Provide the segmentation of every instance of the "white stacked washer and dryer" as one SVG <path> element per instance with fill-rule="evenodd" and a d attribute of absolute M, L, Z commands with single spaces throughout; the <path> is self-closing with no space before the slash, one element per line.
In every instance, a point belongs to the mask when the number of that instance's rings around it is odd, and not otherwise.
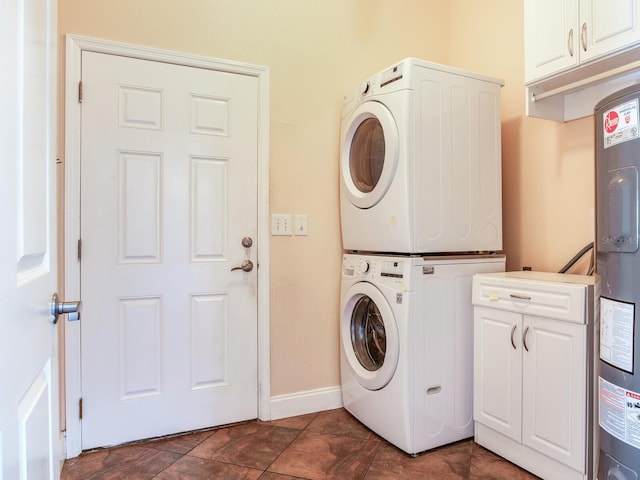
<path fill-rule="evenodd" d="M 501 80 L 409 57 L 370 78 L 345 97 L 342 120 L 340 163 L 340 196 L 342 233 L 344 249 L 340 309 L 341 376 L 343 405 L 353 416 L 375 432 L 410 455 L 473 436 L 473 364 L 473 315 L 471 301 L 471 278 L 476 273 L 505 271 L 505 256 L 495 253 L 502 249 L 500 97 Z"/>

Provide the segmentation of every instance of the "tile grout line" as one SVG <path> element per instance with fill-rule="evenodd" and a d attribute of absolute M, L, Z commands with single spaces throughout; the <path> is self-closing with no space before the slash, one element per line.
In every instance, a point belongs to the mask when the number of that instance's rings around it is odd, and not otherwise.
<path fill-rule="evenodd" d="M 371 459 L 366 468 L 363 475 L 360 480 L 365 480 L 376 458 L 379 453 L 380 448 L 381 450 L 381 445 L 383 445 L 385 441 L 380 437 L 379 436 L 377 443 L 377 444 L 374 455 L 372 455 Z"/>
<path fill-rule="evenodd" d="M 176 434 L 136 441 L 118 446 L 110 447 L 103 449 L 106 450 L 120 448 L 140 447 L 155 451 L 159 453 L 171 453 L 179 456 L 174 461 L 167 465 L 160 471 L 154 474 L 149 480 L 155 479 L 167 470 L 177 462 L 182 459 L 204 442 L 216 433 L 216 431 L 250 422 L 240 422 L 240 423 L 222 426 L 206 428 L 187 432 L 183 432 Z M 210 431 L 210 434 L 201 439 L 195 445 L 185 452 L 181 453 L 157 447 L 151 444 L 169 440 L 176 439 Z M 192 458 L 201 458 L 194 456 Z"/>
<path fill-rule="evenodd" d="M 282 455 L 293 443 L 309 426 L 313 420 L 313 418 L 303 429 L 299 430 L 295 437 L 292 438 L 292 439 L 280 452 L 267 466 L 263 471 L 263 474 L 268 473 L 270 466 L 274 464 Z M 296 478 L 300 478 L 304 480 L 310 480 L 303 477 L 293 477 Z M 271 473 L 278 473 L 276 472 L 269 472 Z M 279 427 L 282 428 L 288 428 L 286 427 Z M 316 415 L 314 419 L 318 416 Z"/>

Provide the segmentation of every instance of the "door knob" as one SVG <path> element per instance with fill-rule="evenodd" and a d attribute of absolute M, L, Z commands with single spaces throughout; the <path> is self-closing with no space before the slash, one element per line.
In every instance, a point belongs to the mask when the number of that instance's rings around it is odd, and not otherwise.
<path fill-rule="evenodd" d="M 81 301 L 65 302 L 60 302 L 57 293 L 53 293 L 50 302 L 50 321 L 52 324 L 56 324 L 60 315 L 68 314 L 68 321 L 76 321 L 80 319 L 79 309 Z"/>
<path fill-rule="evenodd" d="M 242 270 L 246 272 L 248 272 L 252 271 L 254 266 L 253 262 L 249 259 L 245 259 L 241 264 L 240 266 L 234 267 L 230 270 L 233 271 L 238 270 Z"/>

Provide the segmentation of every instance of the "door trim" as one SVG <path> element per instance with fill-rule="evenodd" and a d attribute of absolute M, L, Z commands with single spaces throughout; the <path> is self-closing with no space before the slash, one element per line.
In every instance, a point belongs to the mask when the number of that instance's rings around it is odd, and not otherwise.
<path fill-rule="evenodd" d="M 81 59 L 83 51 L 102 53 L 252 76 L 258 80 L 258 140 L 257 144 L 258 192 L 258 241 L 259 249 L 256 253 L 259 267 L 257 271 L 258 284 L 257 299 L 258 369 L 258 417 L 262 420 L 271 420 L 270 393 L 270 339 L 269 266 L 269 71 L 267 67 L 205 57 L 118 42 L 68 34 L 66 40 L 65 96 L 64 223 L 64 238 L 59 240 L 64 247 L 64 274 L 65 298 L 80 298 L 80 265 L 77 259 L 77 241 L 80 237 L 80 145 L 81 109 L 78 100 L 78 86 L 81 79 Z M 82 452 L 79 401 L 81 395 L 81 375 L 80 326 L 78 321 L 65 324 L 64 372 L 66 380 L 66 458 L 76 457 Z"/>

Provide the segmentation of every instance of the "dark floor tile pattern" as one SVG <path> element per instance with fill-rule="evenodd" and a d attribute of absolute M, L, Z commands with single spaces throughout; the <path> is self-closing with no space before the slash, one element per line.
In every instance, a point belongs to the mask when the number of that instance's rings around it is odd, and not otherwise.
<path fill-rule="evenodd" d="M 90 452 L 65 462 L 61 480 L 258 480 L 387 480 L 391 479 L 414 480 L 536 480 L 534 476 L 481 447 L 468 439 L 424 453 L 414 458 L 405 454 L 370 431 L 343 409 L 338 409 L 268 422 L 255 421 L 229 427 Z"/>

